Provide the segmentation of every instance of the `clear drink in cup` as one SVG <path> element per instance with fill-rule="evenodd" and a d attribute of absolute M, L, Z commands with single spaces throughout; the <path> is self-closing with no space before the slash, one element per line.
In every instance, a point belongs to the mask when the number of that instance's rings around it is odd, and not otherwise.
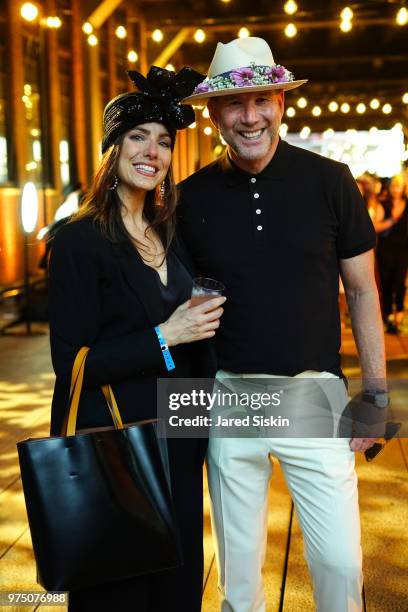
<path fill-rule="evenodd" d="M 210 278 L 200 277 L 193 279 L 193 284 L 191 296 L 191 308 L 206 301 L 214 298 L 222 296 L 225 290 L 225 286 L 220 282 Z"/>

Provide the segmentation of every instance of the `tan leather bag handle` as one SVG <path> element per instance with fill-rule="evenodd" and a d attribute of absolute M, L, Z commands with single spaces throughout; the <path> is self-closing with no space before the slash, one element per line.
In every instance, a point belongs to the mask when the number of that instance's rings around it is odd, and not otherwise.
<path fill-rule="evenodd" d="M 62 429 L 61 435 L 66 436 L 75 435 L 79 404 L 83 383 L 85 363 L 90 347 L 83 347 L 79 350 L 75 359 L 72 371 L 69 402 L 69 406 Z M 110 385 L 103 385 L 102 390 L 108 406 L 114 425 L 116 429 L 123 429 L 123 424 L 117 403 Z"/>

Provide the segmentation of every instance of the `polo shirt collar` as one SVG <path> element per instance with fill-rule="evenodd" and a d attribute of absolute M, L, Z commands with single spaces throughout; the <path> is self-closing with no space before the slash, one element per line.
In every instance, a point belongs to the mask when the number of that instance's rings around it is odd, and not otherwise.
<path fill-rule="evenodd" d="M 253 174 L 240 169 L 231 159 L 227 152 L 221 159 L 221 168 L 226 179 L 226 183 L 230 186 L 238 185 L 247 182 L 253 177 L 266 180 L 283 179 L 285 175 L 288 165 L 289 148 L 288 144 L 279 138 L 279 141 L 274 155 L 268 165 L 258 174 Z"/>

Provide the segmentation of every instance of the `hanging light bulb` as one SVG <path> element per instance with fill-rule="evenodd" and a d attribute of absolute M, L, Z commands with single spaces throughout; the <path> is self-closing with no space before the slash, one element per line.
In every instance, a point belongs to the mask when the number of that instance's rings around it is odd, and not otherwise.
<path fill-rule="evenodd" d="M 390 114 L 392 112 L 392 108 L 391 104 L 387 103 L 385 104 L 384 104 L 382 108 L 382 112 L 385 114 Z"/>
<path fill-rule="evenodd" d="M 136 51 L 134 50 L 130 50 L 128 53 L 127 58 L 128 56 L 128 61 L 132 63 L 136 63 L 138 60 L 138 55 Z"/>
<path fill-rule="evenodd" d="M 352 28 L 352 22 L 350 21 L 342 21 L 340 24 L 340 30 L 345 33 L 349 32 Z"/>
<path fill-rule="evenodd" d="M 195 121 L 188 126 L 191 130 L 192 129 L 196 128 L 197 124 Z"/>
<path fill-rule="evenodd" d="M 197 43 L 203 43 L 206 37 L 206 36 L 205 32 L 201 29 L 197 29 L 194 34 L 194 38 Z"/>
<path fill-rule="evenodd" d="M 206 126 L 203 131 L 205 135 L 209 136 L 211 135 L 213 130 L 212 129 L 210 126 Z"/>
<path fill-rule="evenodd" d="M 405 92 L 402 97 L 402 101 L 404 104 L 408 104 L 408 92 Z"/>
<path fill-rule="evenodd" d="M 332 112 L 336 112 L 338 110 L 339 106 L 337 102 L 335 101 L 331 101 L 328 106 L 329 111 Z"/>
<path fill-rule="evenodd" d="M 371 109 L 376 110 L 379 108 L 380 104 L 379 100 L 376 98 L 375 98 L 370 101 L 370 105 Z"/>
<path fill-rule="evenodd" d="M 302 97 L 298 99 L 296 103 L 298 107 L 302 109 L 306 107 L 307 105 L 307 101 L 305 97 Z"/>
<path fill-rule="evenodd" d="M 121 25 L 117 27 L 115 31 L 115 34 L 117 38 L 122 40 L 126 38 L 127 36 L 127 32 L 125 27 Z"/>
<path fill-rule="evenodd" d="M 286 137 L 288 130 L 288 126 L 286 123 L 282 123 L 280 126 L 279 131 L 279 135 L 284 138 L 285 137 Z"/>
<path fill-rule="evenodd" d="M 284 10 L 288 15 L 292 15 L 296 13 L 298 9 L 298 7 L 297 3 L 293 0 L 288 0 L 284 5 Z"/>
<path fill-rule="evenodd" d="M 291 118 L 295 116 L 296 112 L 295 108 L 293 107 L 288 107 L 286 111 L 286 115 Z"/>
<path fill-rule="evenodd" d="M 403 26 L 407 24 L 408 22 L 408 11 L 406 7 L 401 7 L 398 11 L 396 15 L 396 22 L 399 26 Z"/>
<path fill-rule="evenodd" d="M 168 63 L 165 67 L 166 70 L 170 71 L 175 72 L 175 67 L 170 63 Z"/>
<path fill-rule="evenodd" d="M 366 109 L 366 105 L 363 103 L 359 103 L 356 107 L 356 109 L 357 113 L 361 114 L 365 113 Z"/>
<path fill-rule="evenodd" d="M 97 46 L 98 44 L 98 39 L 94 34 L 90 34 L 92 35 L 89 35 L 87 41 L 88 39 L 88 44 L 91 46 Z"/>
<path fill-rule="evenodd" d="M 202 117 L 206 119 L 208 119 L 210 115 L 209 116 L 209 111 L 207 107 L 202 111 Z"/>
<path fill-rule="evenodd" d="M 350 21 L 353 17 L 353 12 L 350 7 L 347 6 L 341 11 L 340 16 L 343 21 Z"/>
<path fill-rule="evenodd" d="M 299 134 L 300 138 L 305 139 L 309 136 L 311 132 L 310 127 L 306 126 L 304 126 L 301 130 Z"/>
<path fill-rule="evenodd" d="M 159 29 L 155 29 L 152 34 L 152 38 L 155 42 L 160 43 L 163 39 L 163 34 L 161 30 Z"/>
<path fill-rule="evenodd" d="M 350 105 L 346 102 L 344 103 L 342 103 L 342 105 L 340 107 L 341 112 L 346 113 L 348 113 L 350 110 Z"/>
<path fill-rule="evenodd" d="M 238 33 L 238 37 L 241 38 L 246 38 L 250 36 L 250 31 L 245 27 L 241 27 Z"/>
<path fill-rule="evenodd" d="M 320 107 L 321 106 L 314 106 L 312 110 L 312 114 L 317 117 L 321 115 L 322 111 Z"/>
<path fill-rule="evenodd" d="M 29 22 L 35 21 L 37 19 L 39 11 L 37 6 L 32 3 L 28 2 L 29 3 L 25 3 L 21 6 L 20 13 L 21 17 L 25 20 Z"/>
<path fill-rule="evenodd" d="M 83 32 L 88 35 L 92 33 L 93 31 L 93 27 L 91 23 L 87 22 L 85 22 L 82 27 Z"/>
<path fill-rule="evenodd" d="M 291 23 L 289 23 L 285 28 L 284 32 L 287 37 L 291 38 L 297 35 L 297 28 L 295 24 Z"/>
<path fill-rule="evenodd" d="M 327 139 L 332 137 L 334 134 L 335 133 L 333 129 L 331 128 L 327 128 L 323 133 L 323 138 Z"/>

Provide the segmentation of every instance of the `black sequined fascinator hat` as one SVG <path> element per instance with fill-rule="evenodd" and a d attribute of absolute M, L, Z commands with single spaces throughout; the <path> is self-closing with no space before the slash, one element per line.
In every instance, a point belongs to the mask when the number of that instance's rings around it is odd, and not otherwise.
<path fill-rule="evenodd" d="M 136 71 L 127 71 L 128 75 L 139 91 L 121 94 L 110 101 L 105 108 L 103 116 L 103 127 L 102 154 L 123 134 L 137 125 L 149 122 L 160 122 L 169 130 L 173 150 L 177 130 L 187 128 L 195 119 L 193 107 L 180 104 L 180 100 L 190 95 L 198 84 L 206 77 L 188 67 L 184 67 L 177 73 L 152 65 L 146 77 Z"/>

